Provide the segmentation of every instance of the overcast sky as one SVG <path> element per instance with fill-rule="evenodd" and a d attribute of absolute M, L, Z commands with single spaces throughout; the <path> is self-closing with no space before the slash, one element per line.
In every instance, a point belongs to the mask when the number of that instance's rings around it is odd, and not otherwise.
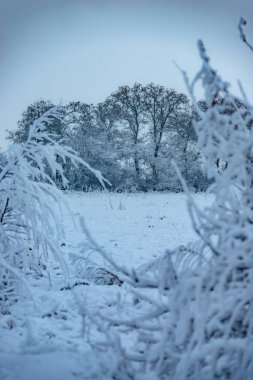
<path fill-rule="evenodd" d="M 230 82 L 236 92 L 236 80 L 240 78 L 250 99 L 253 100 L 253 54 L 239 41 L 237 26 L 240 15 L 247 18 L 249 23 L 246 29 L 249 39 L 253 42 L 253 0 L 99 0 L 0 0 L 0 147 L 5 147 L 5 130 L 15 128 L 23 110 L 31 103 L 41 98 L 49 99 L 56 103 L 78 100 L 89 103 L 96 103 L 103 100 L 120 85 L 132 85 L 135 81 L 144 84 L 152 82 L 182 91 L 186 91 L 181 76 L 173 63 L 173 59 L 192 76 L 199 68 L 200 62 L 196 46 L 197 39 L 202 38 L 206 46 L 214 67 Z"/>

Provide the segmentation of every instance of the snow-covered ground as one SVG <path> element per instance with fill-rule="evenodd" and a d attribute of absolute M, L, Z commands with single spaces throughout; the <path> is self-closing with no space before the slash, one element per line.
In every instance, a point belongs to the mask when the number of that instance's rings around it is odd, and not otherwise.
<path fill-rule="evenodd" d="M 49 276 L 36 279 L 27 279 L 30 283 L 37 307 L 31 299 L 26 298 L 13 305 L 9 312 L 0 316 L 0 380 L 43 380 L 101 379 L 101 367 L 89 344 L 89 340 L 97 336 L 96 327 L 90 327 L 85 316 L 85 310 L 94 315 L 113 305 L 120 295 L 124 297 L 124 286 L 86 285 L 75 286 L 74 291 L 62 290 L 62 277 L 57 263 L 52 263 Z M 167 248 L 171 249 L 196 239 L 186 207 L 185 195 L 181 194 L 152 193 L 146 194 L 118 194 L 93 192 L 94 193 L 69 193 L 65 195 L 69 203 L 69 210 L 65 210 L 62 219 L 66 234 L 60 243 L 66 253 L 75 253 L 79 246 L 87 241 L 78 219 L 83 216 L 88 230 L 97 243 L 121 265 L 137 268 L 162 254 Z M 197 194 L 193 196 L 201 209 L 210 203 L 210 195 Z M 91 251 L 90 260 L 95 262 L 100 259 Z M 105 367 L 113 367 L 113 363 L 104 363 Z M 72 218 L 76 221 L 74 226 Z"/>
<path fill-rule="evenodd" d="M 140 264 L 153 258 L 162 253 L 168 248 L 172 249 L 179 245 L 183 245 L 196 238 L 192 228 L 191 222 L 186 205 L 186 196 L 181 193 L 151 193 L 123 194 L 91 192 L 86 194 L 78 193 L 72 193 L 67 196 L 70 202 L 72 210 L 74 214 L 84 216 L 85 222 L 91 234 L 96 240 L 99 245 L 103 247 L 121 262 L 135 267 Z M 201 208 L 207 205 L 210 199 L 210 195 L 202 194 L 197 194 L 193 196 Z M 69 239 L 73 240 L 78 239 L 82 240 L 82 235 L 76 231 L 71 231 Z"/>

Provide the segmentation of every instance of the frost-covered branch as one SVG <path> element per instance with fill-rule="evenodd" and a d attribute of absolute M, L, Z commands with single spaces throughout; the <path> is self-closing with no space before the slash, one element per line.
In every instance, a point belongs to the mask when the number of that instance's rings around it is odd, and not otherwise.
<path fill-rule="evenodd" d="M 0 264 L 2 264 L 0 271 L 0 288 L 4 291 L 7 283 L 22 278 L 29 269 L 41 273 L 46 267 L 50 255 L 61 265 L 67 283 L 69 276 L 69 271 L 66 257 L 56 242 L 64 236 L 60 220 L 64 201 L 62 193 L 56 186 L 56 180 L 61 182 L 64 188 L 69 184 L 64 174 L 63 166 L 67 160 L 74 166 L 82 165 L 91 171 L 104 188 L 108 181 L 96 170 L 83 160 L 70 148 L 66 146 L 52 133 L 48 132 L 48 127 L 57 119 L 62 118 L 61 107 L 55 107 L 49 109 L 45 114 L 35 121 L 30 128 L 26 143 L 12 145 L 8 153 L 7 162 L 3 167 L 0 173 Z M 19 277 L 12 275 L 21 270 Z"/>
<path fill-rule="evenodd" d="M 123 315 L 117 318 L 111 314 L 101 316 L 112 326 L 121 326 L 133 334 L 134 340 L 131 346 L 121 350 L 118 356 L 120 362 L 124 362 L 125 366 L 121 367 L 115 377 L 131 379 L 123 370 L 128 365 L 133 365 L 138 374 L 138 380 L 147 378 L 176 380 L 223 379 L 251 379 L 253 374 L 252 356 L 253 352 L 253 324 L 252 320 L 253 300 L 252 292 L 253 284 L 253 164 L 253 131 L 248 122 L 253 119 L 252 106 L 230 93 L 229 84 L 220 77 L 211 65 L 204 44 L 199 40 L 198 45 L 202 66 L 191 82 L 184 72 L 188 90 L 194 101 L 196 84 L 200 82 L 204 90 L 207 108 L 204 112 L 200 109 L 198 118 L 194 125 L 201 151 L 205 158 L 209 177 L 215 179 L 212 188 L 214 203 L 202 212 L 196 207 L 189 192 L 188 205 L 193 224 L 200 237 L 200 244 L 196 246 L 196 254 L 205 258 L 204 264 L 185 268 L 179 273 L 173 261 L 173 252 L 168 252 L 154 265 L 147 266 L 140 274 L 135 270 L 123 270 L 110 259 L 109 263 L 125 275 L 133 297 L 133 309 L 130 317 Z M 112 339 L 109 343 L 113 352 L 117 352 Z"/>
<path fill-rule="evenodd" d="M 253 47 L 248 41 L 245 33 L 243 29 L 243 27 L 247 25 L 247 21 L 242 17 L 241 17 L 239 22 L 238 27 L 240 35 L 241 40 L 248 46 L 251 51 L 253 51 Z"/>

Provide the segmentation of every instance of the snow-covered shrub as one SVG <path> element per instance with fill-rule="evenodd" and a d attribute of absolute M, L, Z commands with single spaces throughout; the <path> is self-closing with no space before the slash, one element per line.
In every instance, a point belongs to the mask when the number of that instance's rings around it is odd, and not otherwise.
<path fill-rule="evenodd" d="M 89 170 L 104 184 L 104 179 L 99 172 L 93 169 L 78 157 L 73 150 L 66 146 L 53 134 L 47 131 L 48 126 L 61 116 L 60 108 L 55 107 L 50 109 L 31 125 L 26 143 L 13 145 L 8 152 L 7 163 L 1 167 L 0 174 L 0 298 L 0 305 L 5 309 L 8 302 L 13 302 L 18 297 L 17 292 L 24 286 L 29 287 L 24 275 L 30 274 L 40 276 L 46 272 L 49 257 L 53 258 L 58 260 L 66 277 L 68 276 L 68 270 L 61 250 L 56 241 L 63 239 L 61 204 L 62 194 L 57 188 L 53 179 L 61 179 L 63 186 L 67 186 L 67 181 L 63 173 L 62 165 L 68 160 L 74 165 L 82 164 Z"/>
<path fill-rule="evenodd" d="M 173 263 L 173 252 L 168 251 L 162 259 L 162 263 L 153 270 L 137 272 L 121 268 L 122 278 L 129 284 L 135 300 L 131 318 L 126 316 L 125 311 L 116 318 L 112 316 L 104 316 L 104 320 L 113 326 L 121 326 L 131 335 L 132 344 L 125 347 L 123 342 L 116 336 L 107 342 L 118 356 L 118 365 L 115 375 L 116 379 L 138 379 L 209 380 L 218 379 L 249 380 L 253 378 L 253 248 L 253 151 L 253 129 L 249 127 L 253 118 L 253 108 L 244 96 L 240 101 L 229 92 L 229 87 L 210 65 L 203 43 L 199 41 L 198 46 L 203 66 L 190 84 L 185 73 L 185 79 L 190 93 L 197 108 L 194 92 L 195 84 L 200 80 L 204 89 L 207 109 L 204 113 L 199 110 L 200 116 L 195 125 L 199 146 L 205 158 L 209 176 L 215 180 L 212 189 L 214 196 L 213 204 L 201 212 L 188 193 L 188 206 L 194 227 L 200 238 L 197 254 L 208 258 L 206 264 L 178 272 Z M 114 263 L 117 270 L 121 269 Z"/>

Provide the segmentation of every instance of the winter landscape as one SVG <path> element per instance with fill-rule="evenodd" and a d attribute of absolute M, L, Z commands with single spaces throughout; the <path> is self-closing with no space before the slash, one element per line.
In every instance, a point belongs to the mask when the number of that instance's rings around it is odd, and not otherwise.
<path fill-rule="evenodd" d="M 92 278 L 94 268 L 106 268 L 112 271 L 111 266 L 104 259 L 91 249 L 79 222 L 80 215 L 84 216 L 87 227 L 92 236 L 96 237 L 96 243 L 107 252 L 121 265 L 140 270 L 164 254 L 164 247 L 181 248 L 183 253 L 184 245 L 196 239 L 186 207 L 186 197 L 181 194 L 120 194 L 97 192 L 83 194 L 77 193 L 67 194 L 66 199 L 69 204 L 69 210 L 64 211 L 64 216 L 67 241 L 62 237 L 60 245 L 65 244 L 62 248 L 63 253 L 80 254 L 80 246 L 85 246 L 85 252 L 88 256 L 89 265 L 82 260 L 77 259 L 71 270 L 71 287 L 77 282 L 86 283 L 73 287 L 74 296 L 71 289 L 64 289 L 66 285 L 59 265 L 50 263 L 50 279 L 46 275 L 29 283 L 39 308 L 43 311 L 43 316 L 35 310 L 29 298 L 14 305 L 11 313 L 4 314 L 1 318 L 1 379 L 75 379 L 110 378 L 116 360 L 112 358 L 102 357 L 103 366 L 108 370 L 108 376 L 97 364 L 97 358 L 89 343 L 100 338 L 100 334 L 95 327 L 90 325 L 89 318 L 84 316 L 86 308 L 95 315 L 109 311 L 109 315 L 127 316 L 131 308 L 132 302 L 127 293 L 128 286 L 123 284 L 107 285 L 96 284 L 96 279 Z M 197 204 L 202 208 L 210 203 L 210 195 L 196 194 Z M 122 336 L 129 346 L 133 338 L 123 331 Z M 78 277 L 78 265 L 82 265 L 83 275 Z M 74 297 L 80 299 L 82 310 Z M 89 269 L 85 275 L 86 264 Z M 181 265 L 185 264 L 182 256 Z M 20 283 L 20 290 L 24 286 Z M 73 225 L 73 220 L 77 226 Z"/>
<path fill-rule="evenodd" d="M 242 82 L 238 80 L 238 90 L 231 88 L 225 74 L 220 75 L 205 43 L 198 38 L 196 52 L 198 65 L 193 73 L 174 64 L 185 90 L 153 83 L 152 69 L 142 84 L 134 70 L 127 73 L 133 78 L 132 85 L 122 85 L 100 96 L 96 104 L 83 98 L 59 102 L 38 97 L 33 90 L 30 105 L 26 106 L 15 125 L 4 132 L 7 139 L 0 152 L 0 380 L 252 380 L 253 376 L 253 159 L 253 106 Z M 253 60 L 253 46 L 244 17 L 238 17 L 235 36 Z M 78 10 L 99 18 L 108 13 L 101 3 L 80 2 Z M 108 1 L 112 22 L 123 10 L 128 18 L 135 7 L 129 3 L 121 5 Z M 28 21 L 41 7 L 25 1 L 22 7 L 15 5 Z M 71 11 L 68 1 L 54 0 L 55 10 L 63 5 L 62 21 L 69 23 Z M 161 9 L 173 13 L 174 2 L 159 2 Z M 13 6 L 2 3 L 2 14 L 14 16 Z M 195 11 L 205 17 L 199 1 L 193 1 Z M 48 1 L 42 19 L 54 12 Z M 143 10 L 144 0 L 136 8 L 137 13 Z M 119 33 L 120 46 L 126 36 Z M 57 23 L 57 19 L 48 17 L 48 27 L 52 20 Z M 51 86 L 56 88 L 57 75 Z M 133 45 L 129 55 L 134 58 Z M 38 89 L 43 92 L 42 80 Z M 90 52 L 97 51 L 91 44 Z M 222 7 L 216 16 L 222 15 Z"/>

